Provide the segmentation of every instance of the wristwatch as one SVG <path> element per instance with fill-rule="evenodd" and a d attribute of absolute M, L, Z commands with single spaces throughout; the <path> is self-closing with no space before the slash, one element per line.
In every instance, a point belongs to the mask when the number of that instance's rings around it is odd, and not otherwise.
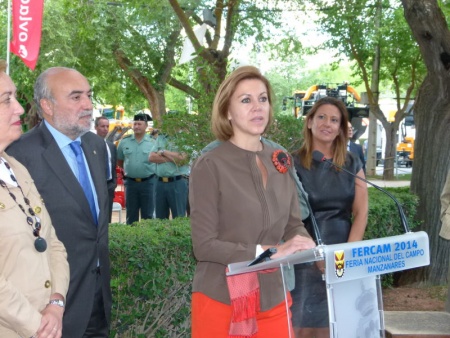
<path fill-rule="evenodd" d="M 64 300 L 58 299 L 53 299 L 49 301 L 49 304 L 54 305 L 56 305 L 63 308 L 65 307 L 65 304 Z"/>
<path fill-rule="evenodd" d="M 160 156 L 164 156 L 164 150 L 160 150 L 159 153 Z"/>

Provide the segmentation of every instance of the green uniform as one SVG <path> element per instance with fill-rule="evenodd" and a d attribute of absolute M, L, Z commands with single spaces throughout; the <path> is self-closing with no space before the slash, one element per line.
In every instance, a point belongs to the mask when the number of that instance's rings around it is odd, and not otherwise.
<path fill-rule="evenodd" d="M 137 141 L 134 135 L 122 139 L 117 150 L 117 158 L 124 161 L 123 165 L 125 174 L 125 201 L 127 212 L 127 224 L 131 224 L 135 222 L 139 221 L 139 212 L 142 219 L 149 219 L 153 217 L 155 206 L 155 182 L 156 178 L 155 173 L 156 165 L 148 160 L 154 146 L 155 140 L 146 133 L 140 142 Z"/>
<path fill-rule="evenodd" d="M 122 139 L 118 145 L 117 154 L 117 158 L 124 161 L 123 165 L 126 176 L 134 178 L 144 178 L 155 174 L 156 165 L 149 161 L 149 156 L 155 144 L 155 140 L 147 134 L 145 134 L 142 140 L 138 143 L 136 140 L 134 135 L 128 136 Z"/>
<path fill-rule="evenodd" d="M 166 162 L 164 163 L 156 164 L 156 175 L 159 177 L 172 177 L 180 175 L 184 175 L 187 176 L 189 172 L 189 166 L 187 165 L 178 166 L 178 165 L 172 162 Z M 169 140 L 165 135 L 159 135 L 156 141 L 154 149 L 151 151 L 156 152 L 162 150 L 166 150 L 171 151 L 178 152 L 178 150 Z"/>
<path fill-rule="evenodd" d="M 189 165 L 178 165 L 172 162 L 161 163 L 156 164 L 156 173 L 157 177 L 156 186 L 156 195 L 155 210 L 156 218 L 164 219 L 169 218 L 170 212 L 173 218 L 186 216 L 186 211 L 188 195 L 188 184 L 186 178 L 189 172 Z M 152 152 L 157 152 L 163 150 L 178 152 L 178 150 L 165 135 L 159 134 Z"/>

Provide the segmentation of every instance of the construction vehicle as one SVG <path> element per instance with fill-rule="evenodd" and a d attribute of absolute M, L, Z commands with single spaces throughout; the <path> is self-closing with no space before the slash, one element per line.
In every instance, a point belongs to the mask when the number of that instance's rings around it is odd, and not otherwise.
<path fill-rule="evenodd" d="M 403 121 L 400 123 L 401 141 L 397 145 L 397 165 L 403 165 L 407 167 L 413 167 L 414 155 L 415 127 L 414 120 L 412 109 L 410 111 Z"/>
<path fill-rule="evenodd" d="M 125 111 L 123 106 L 103 105 L 97 107 L 98 110 L 101 116 L 103 116 L 109 119 L 110 120 L 117 120 L 121 121 L 124 119 L 124 115 Z M 110 126 L 110 131 L 111 129 L 111 124 Z"/>
<path fill-rule="evenodd" d="M 296 90 L 292 96 L 286 97 L 283 98 L 283 105 L 282 109 L 286 111 L 288 101 L 291 100 L 293 105 L 293 114 L 298 118 L 307 114 L 317 100 L 327 96 L 337 98 L 343 101 L 349 113 L 349 120 L 351 121 L 354 131 L 353 140 L 357 139 L 365 132 L 366 126 L 362 123 L 362 119 L 369 117 L 369 106 L 361 103 L 361 97 L 355 89 L 347 83 L 336 84 L 330 83 L 310 86 L 306 91 Z"/>
<path fill-rule="evenodd" d="M 399 126 L 399 131 L 398 142 L 396 148 L 396 153 L 397 165 L 400 166 L 412 167 L 414 159 L 414 150 L 415 132 L 415 128 L 414 117 L 412 108 L 415 101 L 411 101 L 408 106 L 406 110 L 407 114 L 401 122 Z M 389 122 L 393 122 L 395 120 L 396 110 L 390 110 L 387 118 Z"/>
<path fill-rule="evenodd" d="M 99 116 L 105 116 L 109 121 L 109 131 L 107 136 L 107 140 L 114 142 L 122 138 L 125 133 L 132 128 L 132 121 L 125 117 L 125 111 L 123 106 L 101 105 L 96 108 Z"/>
<path fill-rule="evenodd" d="M 407 167 L 412 167 L 414 159 L 414 138 L 409 136 L 410 137 L 406 136 L 397 146 L 397 164 L 400 165 L 404 165 Z"/>

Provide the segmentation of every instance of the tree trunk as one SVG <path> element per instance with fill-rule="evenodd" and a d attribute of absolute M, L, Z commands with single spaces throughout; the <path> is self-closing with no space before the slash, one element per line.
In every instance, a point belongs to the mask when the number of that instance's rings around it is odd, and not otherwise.
<path fill-rule="evenodd" d="M 130 60 L 122 50 L 117 49 L 112 52 L 114 52 L 114 56 L 118 64 L 132 80 L 137 86 L 143 94 L 149 103 L 149 107 L 151 111 L 152 115 L 154 121 L 161 121 L 161 115 L 159 100 L 160 96 L 158 93 L 149 81 L 139 70 L 135 68 Z M 165 111 L 163 108 L 163 114 Z"/>
<path fill-rule="evenodd" d="M 421 54 L 427 68 L 427 75 L 419 90 L 418 96 L 415 104 L 414 117 L 416 128 L 415 155 L 411 186 L 411 190 L 419 196 L 419 206 L 417 212 L 417 218 L 422 222 L 417 230 L 424 230 L 429 234 L 431 263 L 428 267 L 406 271 L 401 275 L 400 284 L 414 283 L 439 284 L 446 284 L 450 252 L 450 242 L 438 237 L 441 225 L 440 218 L 440 196 L 450 164 L 450 34 L 444 16 L 439 7 L 436 0 L 402 0 L 405 17 L 420 48 Z"/>
<path fill-rule="evenodd" d="M 397 133 L 398 129 L 398 125 L 396 126 L 393 124 L 383 120 L 383 127 L 385 131 L 386 137 L 386 147 L 384 155 L 384 166 L 383 179 L 388 180 L 393 180 L 394 176 L 394 172 L 396 157 Z"/>
<path fill-rule="evenodd" d="M 202 91 L 197 100 L 199 112 L 209 114 L 211 110 L 213 99 L 218 88 L 226 76 L 227 72 L 228 59 L 232 42 L 235 34 L 235 29 L 240 13 L 238 10 L 239 6 L 239 1 L 228 1 L 225 5 L 223 0 L 215 0 L 215 7 L 216 25 L 214 28 L 214 36 L 212 40 L 208 42 L 208 47 L 204 48 L 200 43 L 195 34 L 190 20 L 188 16 L 180 5 L 178 0 L 168 0 L 192 44 L 198 54 L 198 58 L 195 62 L 198 75 L 198 80 L 202 87 Z M 223 41 L 223 47 L 221 51 L 218 47 Z M 225 11 L 226 13 L 226 19 L 222 20 Z M 223 27 L 224 22 L 226 23 Z"/>
<path fill-rule="evenodd" d="M 369 149 L 367 158 L 366 169 L 367 174 L 371 176 L 376 176 L 377 152 L 377 134 L 378 132 L 376 115 L 374 115 L 374 111 L 379 109 L 379 95 L 380 73 L 381 51 L 379 39 L 375 46 L 372 68 L 371 85 L 371 90 L 373 94 L 373 104 L 371 104 L 369 120 L 369 138 L 368 145 Z M 375 31 L 379 34 L 382 11 L 381 1 L 378 0 L 376 14 L 374 20 Z"/>
<path fill-rule="evenodd" d="M 371 111 L 369 114 L 369 118 L 368 139 L 367 141 L 368 143 L 366 161 L 366 176 L 376 176 L 377 156 L 377 118 Z"/>

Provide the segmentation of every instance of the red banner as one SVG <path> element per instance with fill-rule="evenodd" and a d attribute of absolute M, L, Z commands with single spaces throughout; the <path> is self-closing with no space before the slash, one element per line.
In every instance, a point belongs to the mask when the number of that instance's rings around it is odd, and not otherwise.
<path fill-rule="evenodd" d="M 20 57 L 23 61 L 30 69 L 34 70 L 38 59 L 40 47 L 42 22 L 44 0 L 13 0 L 12 7 L 13 38 L 10 45 L 13 53 Z"/>

